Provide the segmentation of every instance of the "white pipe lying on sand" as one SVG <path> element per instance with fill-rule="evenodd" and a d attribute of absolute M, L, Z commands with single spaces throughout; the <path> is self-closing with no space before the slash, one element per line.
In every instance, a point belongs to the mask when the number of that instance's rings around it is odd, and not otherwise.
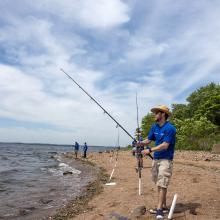
<path fill-rule="evenodd" d="M 173 199 L 171 207 L 168 215 L 168 219 L 172 219 L 173 214 L 176 204 L 177 198 L 177 194 L 175 194 Z"/>
<path fill-rule="evenodd" d="M 112 186 L 116 185 L 116 182 L 110 182 L 108 183 L 104 184 L 108 186 Z"/>

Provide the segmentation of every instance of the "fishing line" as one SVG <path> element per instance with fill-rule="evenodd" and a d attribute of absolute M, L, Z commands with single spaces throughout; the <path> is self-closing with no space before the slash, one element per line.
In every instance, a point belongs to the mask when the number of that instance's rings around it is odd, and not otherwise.
<path fill-rule="evenodd" d="M 71 80 L 85 93 L 101 108 L 104 112 L 106 114 L 116 123 L 117 127 L 119 127 L 117 126 L 121 127 L 121 129 L 125 131 L 126 134 L 133 139 L 134 139 L 132 135 L 118 122 L 115 118 L 111 116 L 109 112 L 102 107 L 92 96 L 77 83 L 74 79 L 61 68 L 60 70 Z"/>

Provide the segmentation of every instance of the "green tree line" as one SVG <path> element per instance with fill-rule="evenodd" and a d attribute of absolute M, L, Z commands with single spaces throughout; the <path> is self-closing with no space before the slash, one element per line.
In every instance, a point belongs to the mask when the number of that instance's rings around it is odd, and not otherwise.
<path fill-rule="evenodd" d="M 170 120 L 174 125 L 177 129 L 177 140 L 176 145 L 177 149 L 194 150 L 211 150 L 214 143 L 220 143 L 220 84 L 211 83 L 207 85 L 198 89 L 191 94 L 186 98 L 187 104 L 172 104 L 172 116 Z M 145 139 L 151 127 L 154 122 L 153 114 L 149 113 L 143 117 L 141 125 L 142 131 L 142 135 Z"/>

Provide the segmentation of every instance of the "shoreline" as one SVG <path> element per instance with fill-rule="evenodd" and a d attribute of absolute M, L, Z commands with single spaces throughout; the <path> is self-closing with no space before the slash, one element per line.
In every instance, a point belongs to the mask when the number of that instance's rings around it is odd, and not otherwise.
<path fill-rule="evenodd" d="M 155 219 L 154 215 L 149 214 L 148 210 L 156 205 L 157 190 L 151 180 L 151 159 L 144 160 L 144 168 L 142 172 L 142 195 L 138 196 L 138 178 L 135 171 L 136 159 L 132 157 L 130 151 L 119 151 L 118 162 L 113 178 L 113 182 L 117 182 L 115 186 L 108 186 L 104 185 L 110 174 L 114 165 L 114 155 L 108 152 L 98 153 L 90 153 L 88 160 L 83 162 L 102 169 L 94 182 L 90 183 L 85 189 L 84 194 L 71 201 L 66 207 L 58 212 L 52 219 L 57 220 L 65 219 L 72 220 L 79 220 L 83 219 L 90 220 L 125 219 L 130 220 L 137 219 L 134 215 L 134 210 L 139 206 L 144 205 L 148 211 L 142 216 L 139 216 L 138 219 L 142 220 L 151 219 Z M 168 206 L 170 206 L 173 198 L 174 193 L 178 193 L 178 197 L 176 211 L 174 215 L 174 219 L 200 220 L 210 220 L 219 219 L 220 213 L 219 206 L 220 198 L 214 198 L 220 191 L 220 155 L 204 152 L 176 151 L 176 155 L 174 161 L 174 172 L 167 197 Z"/>
<path fill-rule="evenodd" d="M 106 183 L 106 182 L 109 177 L 109 176 L 106 172 L 106 170 L 102 167 L 100 167 L 96 164 L 88 160 L 80 159 L 77 160 L 82 164 L 85 164 L 95 168 L 96 169 L 98 169 L 97 174 L 96 172 L 95 180 L 91 181 L 88 185 L 84 186 L 83 190 L 82 191 L 82 195 L 78 196 L 72 200 L 68 202 L 65 206 L 58 210 L 57 209 L 57 213 L 50 217 L 49 218 L 49 219 L 54 220 L 62 220 L 71 219 L 80 214 L 90 210 L 93 208 L 87 204 L 93 199 L 93 197 L 99 194 L 103 191 L 103 184 Z M 74 157 L 74 153 L 68 153 L 65 157 L 69 158 L 73 158 Z"/>

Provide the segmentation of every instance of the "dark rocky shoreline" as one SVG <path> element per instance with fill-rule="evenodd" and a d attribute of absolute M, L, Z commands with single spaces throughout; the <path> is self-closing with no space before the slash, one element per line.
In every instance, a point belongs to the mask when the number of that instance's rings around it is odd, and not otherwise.
<path fill-rule="evenodd" d="M 80 159 L 78 159 L 78 161 L 81 165 L 92 168 L 95 173 L 95 175 L 94 180 L 90 182 L 87 186 L 85 186 L 80 196 L 79 196 L 68 202 L 68 204 L 63 207 L 64 208 L 59 209 L 55 215 L 48 218 L 48 219 L 55 220 L 63 220 L 72 218 L 84 212 L 84 213 L 88 211 L 93 209 L 93 207 L 88 205 L 88 203 L 93 197 L 97 195 L 103 191 L 103 184 L 107 182 L 107 179 L 110 177 L 106 173 L 105 169 L 102 168 L 97 166 L 91 162 L 86 160 Z M 72 153 L 67 153 L 69 154 L 65 154 L 65 157 L 69 159 L 73 159 L 74 158 Z"/>

